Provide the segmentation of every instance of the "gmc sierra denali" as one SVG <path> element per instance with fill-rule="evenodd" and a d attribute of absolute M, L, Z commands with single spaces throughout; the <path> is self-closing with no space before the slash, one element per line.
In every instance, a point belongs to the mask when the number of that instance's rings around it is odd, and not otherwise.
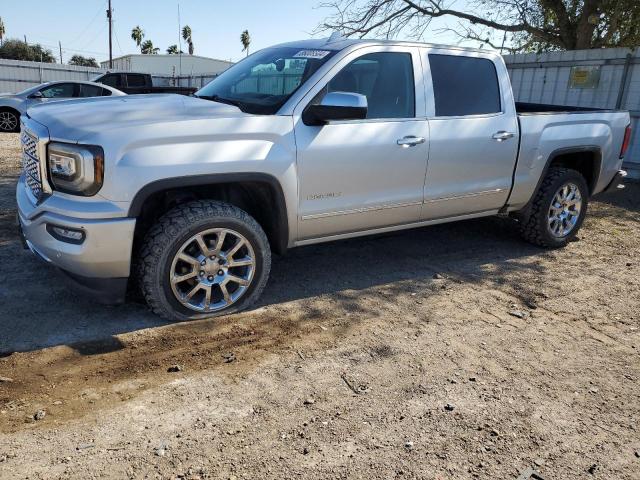
<path fill-rule="evenodd" d="M 17 187 L 20 225 L 25 244 L 35 254 L 66 272 L 78 286 L 106 302 L 122 301 L 129 285 L 136 285 L 153 311 L 169 319 L 185 320 L 231 313 L 244 309 L 256 301 L 265 286 L 271 268 L 271 252 L 283 253 L 290 247 L 498 214 L 514 216 L 525 239 L 543 247 L 562 247 L 573 238 L 583 222 L 590 196 L 619 187 L 625 174 L 620 168 L 630 136 L 629 113 L 515 103 L 506 66 L 496 52 L 424 44 L 335 38 L 287 43 L 260 51 L 238 63 L 190 97 L 175 95 L 142 95 L 76 100 L 31 108 L 22 120 L 23 172 Z"/>

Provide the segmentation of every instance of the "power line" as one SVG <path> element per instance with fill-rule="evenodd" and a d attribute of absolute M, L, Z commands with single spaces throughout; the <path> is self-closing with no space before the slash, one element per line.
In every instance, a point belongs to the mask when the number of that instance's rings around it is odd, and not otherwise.
<path fill-rule="evenodd" d="M 107 2 L 103 0 L 99 9 L 96 13 L 92 19 L 86 26 L 84 30 L 75 38 L 70 43 L 72 44 L 79 40 L 89 29 L 92 25 L 95 20 L 96 20 L 103 10 L 107 3 Z"/>
<path fill-rule="evenodd" d="M 124 53 L 120 45 L 119 40 L 117 35 L 117 31 L 115 28 L 113 31 L 116 41 L 119 50 L 121 55 L 124 55 Z"/>

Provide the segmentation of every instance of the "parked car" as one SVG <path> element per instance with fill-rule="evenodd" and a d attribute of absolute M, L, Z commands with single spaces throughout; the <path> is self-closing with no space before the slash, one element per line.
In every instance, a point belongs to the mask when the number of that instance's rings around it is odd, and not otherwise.
<path fill-rule="evenodd" d="M 15 94 L 0 94 L 0 132 L 16 132 L 20 130 L 20 117 L 32 106 L 57 100 L 63 100 L 73 98 L 78 98 L 102 96 L 120 96 L 126 94 L 114 88 L 90 82 L 76 81 L 58 81 L 54 82 L 48 82 L 25 90 Z"/>
<path fill-rule="evenodd" d="M 187 95 L 193 94 L 197 89 L 192 87 L 166 86 L 154 85 L 152 76 L 150 74 L 127 72 L 110 72 L 99 76 L 94 79 L 95 82 L 102 83 L 118 89 L 130 94 L 172 93 Z"/>
<path fill-rule="evenodd" d="M 17 186 L 20 225 L 27 245 L 36 255 L 67 272 L 78 286 L 104 301 L 122 301 L 129 279 L 134 277 L 152 311 L 166 318 L 184 320 L 227 314 L 247 308 L 261 295 L 271 269 L 271 252 L 282 253 L 292 247 L 492 215 L 513 215 L 525 239 L 541 247 L 563 247 L 574 238 L 584 220 L 591 196 L 620 187 L 625 173 L 619 169 L 630 138 L 629 112 L 515 104 L 503 57 L 491 51 L 391 41 L 313 40 L 280 45 L 257 52 L 230 68 L 190 98 L 173 95 L 135 96 L 91 102 L 68 102 L 30 109 L 22 127 L 25 170 Z M 393 262 L 393 252 L 380 252 L 381 261 Z"/>

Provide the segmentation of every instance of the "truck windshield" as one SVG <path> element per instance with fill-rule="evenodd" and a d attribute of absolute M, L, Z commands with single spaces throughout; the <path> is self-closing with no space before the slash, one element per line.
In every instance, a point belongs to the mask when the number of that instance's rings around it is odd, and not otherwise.
<path fill-rule="evenodd" d="M 223 103 L 235 105 L 245 112 L 255 114 L 275 114 L 279 109 L 301 85 L 336 52 L 329 50 L 312 50 L 290 47 L 281 47 L 262 50 L 246 58 L 230 68 L 201 89 L 194 96 Z"/>

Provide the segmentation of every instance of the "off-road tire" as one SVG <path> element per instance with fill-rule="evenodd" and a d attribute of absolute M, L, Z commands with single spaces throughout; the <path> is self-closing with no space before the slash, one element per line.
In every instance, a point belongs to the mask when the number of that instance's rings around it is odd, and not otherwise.
<path fill-rule="evenodd" d="M 561 167 L 551 167 L 544 178 L 534 198 L 531 206 L 527 214 L 520 218 L 520 233 L 525 240 L 535 245 L 547 248 L 560 248 L 565 246 L 574 239 L 584 220 L 587 211 L 589 190 L 585 179 L 577 170 Z M 555 195 L 563 184 L 572 183 L 578 187 L 582 198 L 582 205 L 578 219 L 572 230 L 565 237 L 555 237 L 548 228 L 548 219 L 549 209 Z"/>
<path fill-rule="evenodd" d="M 137 263 L 137 280 L 146 303 L 154 313 L 170 321 L 182 321 L 209 318 L 235 313 L 250 307 L 260 296 L 268 280 L 271 264 L 271 253 L 268 240 L 262 228 L 249 214 L 237 207 L 223 202 L 202 200 L 180 205 L 162 216 L 146 235 L 142 245 Z M 171 264 L 178 250 L 191 236 L 211 228 L 229 228 L 241 233 L 251 244 L 256 257 L 255 273 L 248 289 L 237 302 L 222 310 L 205 313 L 194 311 L 181 304 L 174 295 L 169 281 Z"/>

